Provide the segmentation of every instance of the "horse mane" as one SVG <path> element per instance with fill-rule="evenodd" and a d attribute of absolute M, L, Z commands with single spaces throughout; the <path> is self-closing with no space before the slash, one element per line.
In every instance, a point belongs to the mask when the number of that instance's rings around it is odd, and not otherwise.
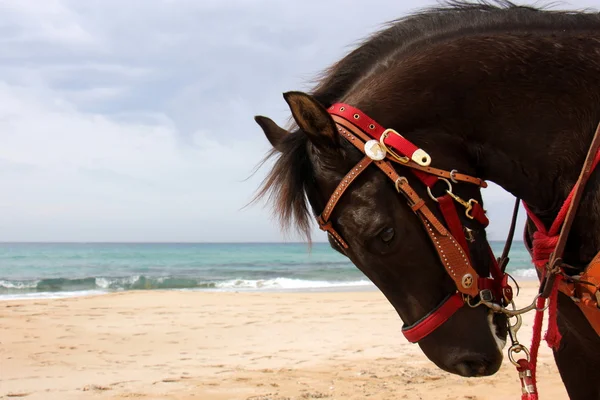
<path fill-rule="evenodd" d="M 405 17 L 393 20 L 385 24 L 382 29 L 358 43 L 352 51 L 318 75 L 311 94 L 326 108 L 343 97 L 360 81 L 376 71 L 379 64 L 398 54 L 453 38 L 481 33 L 500 32 L 546 31 L 599 29 L 600 25 L 600 13 L 581 11 L 551 11 L 543 7 L 521 6 L 506 0 L 481 0 L 474 3 L 460 0 L 449 0 L 436 7 L 428 7 Z M 284 232 L 293 226 L 310 243 L 311 218 L 309 197 L 314 191 L 314 174 L 308 152 L 309 141 L 304 133 L 295 128 L 292 123 L 290 130 L 280 147 L 281 151 L 273 149 L 269 152 L 261 164 L 276 155 L 280 155 L 272 169 L 265 178 L 254 200 L 267 196 L 273 201 L 275 213 Z M 315 216 L 322 210 L 312 209 Z"/>

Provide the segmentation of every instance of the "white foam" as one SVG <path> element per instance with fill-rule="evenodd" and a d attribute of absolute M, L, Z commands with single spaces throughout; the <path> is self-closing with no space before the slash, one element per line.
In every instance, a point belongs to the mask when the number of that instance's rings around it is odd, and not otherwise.
<path fill-rule="evenodd" d="M 0 301 L 7 300 L 16 300 L 39 299 L 54 299 L 75 297 L 79 297 L 92 295 L 105 294 L 105 291 L 93 290 L 87 290 L 85 291 L 54 292 L 19 293 L 21 294 L 6 294 L 0 295 Z"/>
<path fill-rule="evenodd" d="M 140 279 L 140 275 L 134 275 L 136 276 L 131 276 L 123 278 L 95 278 L 95 285 L 103 289 L 121 288 L 125 285 L 132 285 Z"/>
<path fill-rule="evenodd" d="M 15 289 L 28 289 L 35 288 L 39 282 L 39 280 L 33 281 L 24 282 L 18 281 L 12 281 L 0 280 L 0 288 Z"/>
<path fill-rule="evenodd" d="M 533 278 L 537 279 L 537 274 L 535 268 L 532 268 L 528 269 L 519 269 L 512 272 L 511 273 L 514 277 L 527 278 Z"/>
<path fill-rule="evenodd" d="M 321 288 L 349 287 L 358 286 L 369 286 L 373 285 L 369 280 L 350 281 L 319 281 L 283 278 L 274 278 L 276 279 L 258 280 L 246 280 L 242 279 L 219 282 L 215 284 L 215 288 L 223 290 L 238 289 L 253 289 L 257 290 L 274 289 L 298 289 Z"/>

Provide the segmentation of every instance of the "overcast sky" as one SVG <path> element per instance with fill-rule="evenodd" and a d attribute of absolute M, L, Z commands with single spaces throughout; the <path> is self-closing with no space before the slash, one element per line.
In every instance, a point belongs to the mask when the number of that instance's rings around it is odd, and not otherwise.
<path fill-rule="evenodd" d="M 275 241 L 296 239 L 282 236 L 267 207 L 259 205 L 242 210 L 268 169 L 264 168 L 245 181 L 270 146 L 252 117 L 257 114 L 267 115 L 283 125 L 289 114 L 281 92 L 309 89 L 316 74 L 346 53 L 359 40 L 380 27 L 382 23 L 434 2 L 376 0 L 361 2 L 308 0 L 298 1 L 264 0 L 72 0 L 16 0 L 0 2 L 0 241 Z M 495 186 L 483 191 L 492 224 L 489 229 L 492 239 L 504 237 L 513 199 Z M 571 7 L 591 7 L 596 0 L 581 0 L 568 3 Z M 323 241 L 326 236 L 315 228 L 314 240 Z"/>

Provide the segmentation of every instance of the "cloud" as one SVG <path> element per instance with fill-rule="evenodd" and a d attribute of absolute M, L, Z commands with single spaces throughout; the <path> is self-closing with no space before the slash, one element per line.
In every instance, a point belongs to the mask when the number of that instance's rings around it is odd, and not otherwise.
<path fill-rule="evenodd" d="M 308 89 L 317 73 L 341 57 L 359 41 L 388 21 L 424 6 L 421 2 L 394 2 L 375 0 L 368 4 L 334 0 L 326 2 L 282 2 L 278 0 L 241 0 L 213 1 L 172 0 L 24 1 L 0 2 L 2 33 L 0 40 L 0 175 L 2 182 L 0 240 L 151 241 L 277 241 L 283 238 L 267 207 L 256 206 L 240 210 L 249 201 L 269 166 L 245 181 L 270 146 L 252 117 L 261 113 L 283 123 L 289 114 L 281 92 Z M 513 201 L 502 189 L 491 187 L 483 192 L 492 222 L 491 237 L 502 237 Z M 315 238 L 322 240 L 326 237 L 315 228 Z"/>
<path fill-rule="evenodd" d="M 160 124 L 122 122 L 106 116 L 81 113 L 63 100 L 57 101 L 48 95 L 4 84 L 0 86 L 0 127 L 1 137 L 0 156 L 4 193 L 0 204 L 5 223 L 12 227 L 0 233 L 0 240 L 178 240 L 226 240 L 230 237 L 259 237 L 247 223 L 232 234 L 221 229 L 236 221 L 257 218 L 255 210 L 241 215 L 239 211 L 249 199 L 252 188 L 258 185 L 256 179 L 244 182 L 250 172 L 249 164 L 255 165 L 267 149 L 266 143 L 240 139 L 224 145 L 202 132 L 197 132 L 184 143 L 166 117 Z M 258 222 L 256 226 L 268 228 L 267 223 Z"/>

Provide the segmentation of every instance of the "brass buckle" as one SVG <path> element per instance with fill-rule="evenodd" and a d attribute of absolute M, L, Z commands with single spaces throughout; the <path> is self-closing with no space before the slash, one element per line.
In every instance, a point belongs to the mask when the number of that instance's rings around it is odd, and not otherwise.
<path fill-rule="evenodd" d="M 390 133 L 393 133 L 401 137 L 403 137 L 393 129 L 387 128 L 382 134 L 379 141 L 383 148 L 390 154 L 400 162 L 405 164 L 409 162 L 410 161 L 409 157 L 400 155 L 392 149 L 388 148 L 386 144 L 384 143 L 385 139 L 389 136 Z"/>
<path fill-rule="evenodd" d="M 391 132 L 392 133 L 402 138 L 405 138 L 393 129 L 389 128 L 382 133 L 380 139 L 380 143 L 383 147 L 389 153 L 400 162 L 406 164 L 411 160 L 418 164 L 422 166 L 429 166 L 431 162 L 431 157 L 423 150 L 419 148 L 414 152 L 411 158 L 406 156 L 402 156 L 397 153 L 392 149 L 386 146 L 384 142 Z"/>
<path fill-rule="evenodd" d="M 474 199 L 470 199 L 468 202 L 464 200 L 457 195 L 453 193 L 453 189 L 452 185 L 448 179 L 440 177 L 438 179 L 443 181 L 447 184 L 448 188 L 447 187 L 446 193 L 452 197 L 453 199 L 466 208 L 465 215 L 470 219 L 475 219 L 471 212 L 474 206 L 474 204 L 478 204 L 478 201 Z M 438 200 L 432 195 L 430 187 L 427 187 L 427 191 L 429 195 L 434 201 L 438 202 Z"/>

